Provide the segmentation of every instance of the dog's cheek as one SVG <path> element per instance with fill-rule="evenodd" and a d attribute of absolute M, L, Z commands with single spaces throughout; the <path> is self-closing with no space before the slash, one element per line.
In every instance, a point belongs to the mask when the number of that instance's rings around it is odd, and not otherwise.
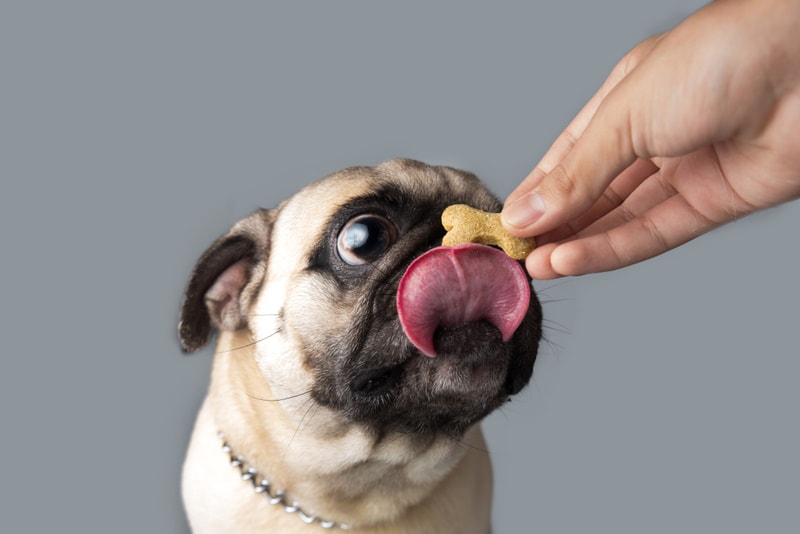
<path fill-rule="evenodd" d="M 294 284 L 290 292 L 291 298 L 284 307 L 284 325 L 287 336 L 292 339 L 300 352 L 304 355 L 305 363 L 309 369 L 314 371 L 335 367 L 336 362 L 331 361 L 330 354 L 345 354 L 353 349 L 354 321 L 358 321 L 354 310 L 357 306 L 357 299 L 341 290 L 325 275 L 318 273 L 306 274 L 298 283 Z"/>
<path fill-rule="evenodd" d="M 293 412 L 301 408 L 303 403 L 307 402 L 308 396 L 302 393 L 309 391 L 312 386 L 312 378 L 295 354 L 296 349 L 284 333 L 282 317 L 283 313 L 282 304 L 287 293 L 287 284 L 269 280 L 263 284 L 247 317 L 248 327 L 259 371 L 269 386 L 271 399 L 290 399 L 284 404 L 287 411 Z"/>
<path fill-rule="evenodd" d="M 317 439 L 344 439 L 352 441 L 347 448 L 352 451 L 367 450 L 366 434 L 335 411 L 319 404 L 311 393 L 318 387 L 317 373 L 308 366 L 307 359 L 302 356 L 305 350 L 297 336 L 288 335 L 280 317 L 289 314 L 289 310 L 274 304 L 283 300 L 274 295 L 297 294 L 293 286 L 274 284 L 263 287 L 250 329 L 259 341 L 256 345 L 256 362 L 261 373 L 270 386 L 271 398 L 280 400 L 280 406 L 295 423 L 287 426 L 292 430 L 286 445 L 287 452 L 284 460 L 302 472 L 319 468 L 313 465 L 320 451 L 310 454 L 297 444 L 304 440 L 298 440 L 294 432 L 296 428 L 306 437 L 313 436 Z M 330 466 L 334 465 L 334 459 L 326 459 L 325 463 Z"/>
<path fill-rule="evenodd" d="M 299 395 L 297 402 L 301 409 L 308 409 L 308 398 L 312 390 L 327 389 L 326 397 L 341 395 L 336 389 L 336 380 L 329 380 L 336 376 L 337 363 L 332 354 L 346 353 L 349 349 L 347 332 L 351 325 L 351 303 L 342 295 L 321 275 L 313 273 L 302 273 L 285 282 L 272 280 L 262 288 L 256 313 L 250 319 L 250 327 L 254 337 L 261 370 L 277 398 L 285 398 Z"/>

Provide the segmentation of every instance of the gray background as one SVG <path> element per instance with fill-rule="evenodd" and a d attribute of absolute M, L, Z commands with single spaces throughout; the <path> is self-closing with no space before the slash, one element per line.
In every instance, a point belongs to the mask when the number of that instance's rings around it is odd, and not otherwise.
<path fill-rule="evenodd" d="M 179 495 L 179 471 L 192 423 L 208 381 L 210 350 L 188 358 L 178 351 L 175 329 L 181 291 L 195 259 L 217 234 L 258 206 L 271 207 L 307 182 L 342 167 L 403 156 L 472 169 L 502 198 L 513 189 L 627 50 L 649 34 L 667 29 L 701 5 L 701 1 L 577 0 L 539 3 L 319 2 L 268 7 L 256 2 L 4 2 L 0 8 L 0 236 L 2 245 L 0 411 L 2 430 L 0 465 L 0 532 L 187 532 Z M 546 304 L 547 338 L 529 389 L 485 424 L 496 469 L 495 529 L 497 533 L 797 532 L 800 527 L 800 463 L 798 330 L 800 205 L 796 203 L 743 219 L 660 258 L 619 272 L 536 284 Z"/>

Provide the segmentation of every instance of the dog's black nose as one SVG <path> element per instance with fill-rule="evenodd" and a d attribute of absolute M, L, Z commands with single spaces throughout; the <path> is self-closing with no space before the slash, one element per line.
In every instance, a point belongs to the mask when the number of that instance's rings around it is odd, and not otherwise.
<path fill-rule="evenodd" d="M 373 369 L 360 372 L 350 383 L 350 388 L 352 392 L 360 396 L 368 397 L 381 395 L 392 389 L 399 381 L 403 373 L 403 365 L 395 365 L 395 366 Z"/>

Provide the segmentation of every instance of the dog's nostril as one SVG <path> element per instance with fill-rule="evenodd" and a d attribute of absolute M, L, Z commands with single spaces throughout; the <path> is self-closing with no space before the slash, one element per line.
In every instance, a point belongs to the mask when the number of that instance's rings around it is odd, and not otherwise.
<path fill-rule="evenodd" d="M 400 364 L 395 366 L 369 370 L 363 372 L 353 379 L 350 384 L 351 391 L 356 394 L 362 396 L 377 396 L 385 393 L 395 386 L 402 376 L 403 369 Z"/>

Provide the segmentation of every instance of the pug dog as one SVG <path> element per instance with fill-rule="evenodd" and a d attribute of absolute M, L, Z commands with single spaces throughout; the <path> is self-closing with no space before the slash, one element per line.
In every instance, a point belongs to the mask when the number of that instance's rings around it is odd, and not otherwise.
<path fill-rule="evenodd" d="M 494 248 L 483 245 L 440 246 L 444 231 L 439 217 L 446 206 L 459 203 L 498 212 L 502 204 L 469 172 L 397 158 L 374 167 L 351 167 L 311 184 L 273 210 L 260 210 L 236 224 L 201 256 L 186 288 L 178 333 L 185 352 L 200 350 L 216 330 L 217 339 L 209 390 L 198 415 L 183 468 L 182 497 L 194 533 L 312 533 L 327 529 L 369 533 L 485 533 L 491 532 L 492 470 L 479 422 L 524 388 L 530 379 L 541 334 L 541 308 L 521 265 Z"/>

